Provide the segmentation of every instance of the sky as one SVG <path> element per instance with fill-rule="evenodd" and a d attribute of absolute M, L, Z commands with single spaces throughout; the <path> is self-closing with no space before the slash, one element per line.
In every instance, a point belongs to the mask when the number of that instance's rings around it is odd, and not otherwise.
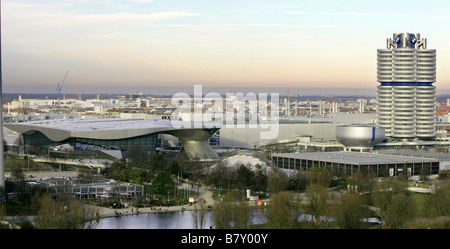
<path fill-rule="evenodd" d="M 316 1 L 220 0 L 193 1 L 181 0 L 1 0 L 3 92 L 36 91 L 54 93 L 57 85 L 69 70 L 62 92 L 71 93 L 78 91 L 98 91 L 120 87 L 127 89 L 158 86 L 191 88 L 197 84 L 207 87 L 297 88 L 342 89 L 363 88 L 376 89 L 376 49 L 386 48 L 386 38 L 391 38 L 393 34 L 405 32 L 420 33 L 422 38 L 427 38 L 427 47 L 437 49 L 437 81 L 435 85 L 439 89 L 450 89 L 450 45 L 450 1 L 410 1 L 320 0 Z"/>

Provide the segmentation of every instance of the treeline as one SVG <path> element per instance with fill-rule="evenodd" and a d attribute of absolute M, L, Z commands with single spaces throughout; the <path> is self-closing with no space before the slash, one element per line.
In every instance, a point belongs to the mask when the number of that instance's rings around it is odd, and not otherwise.
<path fill-rule="evenodd" d="M 19 161 L 15 161 L 11 166 L 11 180 L 6 181 L 6 185 L 4 189 L 0 189 L 0 192 L 11 193 L 6 195 L 6 201 L 0 203 L 0 220 L 5 216 L 35 216 L 35 220 L 20 220 L 19 222 L 22 229 L 30 229 L 34 228 L 41 229 L 77 229 L 94 228 L 98 223 L 98 213 L 90 206 L 84 204 L 81 200 L 73 198 L 63 194 L 57 195 L 48 194 L 46 189 L 38 185 L 30 185 L 26 183 L 22 165 Z M 0 226 L 0 228 L 9 228 L 5 227 Z"/>
<path fill-rule="evenodd" d="M 217 188 L 232 190 L 241 190 L 250 189 L 254 192 L 265 193 L 276 193 L 282 191 L 289 191 L 304 192 L 310 182 L 319 182 L 327 187 L 335 187 L 341 184 L 347 185 L 345 178 L 345 184 L 333 178 L 332 172 L 328 168 L 322 167 L 323 168 L 314 167 L 307 172 L 302 170 L 293 170 L 288 173 L 278 168 L 263 166 L 258 164 L 254 166 L 247 164 L 238 163 L 234 165 L 229 165 L 225 162 L 221 162 L 207 172 L 205 176 L 205 184 L 212 185 Z"/>
<path fill-rule="evenodd" d="M 265 213 L 265 223 L 257 225 L 252 224 L 252 211 L 237 192 L 227 192 L 213 210 L 213 222 L 217 228 L 245 228 L 294 229 L 304 228 L 361 229 L 376 225 L 380 228 L 393 229 L 450 229 L 450 182 L 446 177 L 433 181 L 434 192 L 430 194 L 418 194 L 408 190 L 408 182 L 406 176 L 401 176 L 386 178 L 380 181 L 371 174 L 364 174 L 358 171 L 347 177 L 343 177 L 333 183 L 333 176 L 327 168 L 313 167 L 309 172 L 299 172 L 306 185 L 305 189 L 301 193 L 294 191 L 287 191 L 293 186 L 288 183 L 295 177 L 290 177 L 282 171 L 276 169 L 267 173 L 267 185 L 270 190 L 270 198 L 264 207 Z M 233 168 L 217 168 L 210 172 L 210 179 L 219 180 L 222 174 L 222 182 L 218 181 L 222 187 L 232 186 L 239 189 L 239 183 L 249 172 L 242 175 L 245 166 L 241 165 Z M 379 218 L 380 224 L 369 224 L 366 219 L 370 217 Z M 334 184 L 345 188 L 329 188 Z M 246 187 L 253 187 L 249 183 Z M 230 180 L 226 179 L 231 176 Z"/>

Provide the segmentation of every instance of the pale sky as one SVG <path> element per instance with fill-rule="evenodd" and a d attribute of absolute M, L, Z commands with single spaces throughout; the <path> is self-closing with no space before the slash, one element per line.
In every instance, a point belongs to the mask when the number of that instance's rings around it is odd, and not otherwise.
<path fill-rule="evenodd" d="M 69 73 L 65 84 L 68 89 L 88 90 L 93 87 L 138 86 L 191 86 L 198 84 L 209 87 L 225 87 L 366 88 L 376 88 L 376 50 L 386 46 L 386 39 L 397 33 L 405 32 L 418 33 L 428 40 L 428 48 L 437 49 L 437 88 L 450 89 L 450 1 L 405 1 L 401 0 L 391 1 L 316 1 L 208 0 L 202 1 L 172 0 L 2 0 L 2 44 L 3 86 L 4 92 L 21 87 L 38 87 L 52 93 L 68 69 Z"/>

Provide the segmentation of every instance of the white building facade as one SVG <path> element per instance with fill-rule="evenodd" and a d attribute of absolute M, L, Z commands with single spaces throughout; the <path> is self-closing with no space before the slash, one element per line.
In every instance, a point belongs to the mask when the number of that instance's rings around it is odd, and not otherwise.
<path fill-rule="evenodd" d="M 393 39 L 387 38 L 387 49 L 377 49 L 377 81 L 381 84 L 378 86 L 377 97 L 378 106 L 377 113 L 377 124 L 378 128 L 384 129 L 386 136 L 394 139 L 409 140 L 414 139 L 427 140 L 434 139 L 436 135 L 436 129 L 435 125 L 436 115 L 436 90 L 433 84 L 436 80 L 436 49 L 427 49 L 427 43 L 426 39 L 421 39 L 419 33 L 393 33 Z"/>

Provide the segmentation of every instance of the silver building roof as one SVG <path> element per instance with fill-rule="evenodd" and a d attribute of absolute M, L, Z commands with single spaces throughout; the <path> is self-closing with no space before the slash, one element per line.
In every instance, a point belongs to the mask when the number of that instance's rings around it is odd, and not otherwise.
<path fill-rule="evenodd" d="M 71 137 L 79 137 L 97 139 L 119 139 L 144 135 L 152 133 L 181 129 L 197 129 L 208 128 L 210 127 L 205 127 L 200 124 L 175 120 L 150 120 L 122 119 L 109 118 L 107 119 L 76 119 L 54 120 L 36 121 L 32 122 L 4 124 L 6 127 L 19 133 L 30 133 L 38 131 L 44 134 L 53 141 L 61 141 Z"/>

